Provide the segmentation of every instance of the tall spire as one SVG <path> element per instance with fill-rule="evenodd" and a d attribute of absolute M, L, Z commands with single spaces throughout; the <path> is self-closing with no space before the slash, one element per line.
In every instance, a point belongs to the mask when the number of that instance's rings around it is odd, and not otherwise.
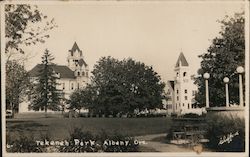
<path fill-rule="evenodd" d="M 77 51 L 75 50 L 81 51 L 78 46 L 76 42 L 74 42 L 74 43 L 71 50 L 69 51 L 75 52 L 73 51 Z"/>
<path fill-rule="evenodd" d="M 189 65 L 183 53 L 181 52 L 178 59 L 175 67 L 185 66 L 189 66 Z"/>

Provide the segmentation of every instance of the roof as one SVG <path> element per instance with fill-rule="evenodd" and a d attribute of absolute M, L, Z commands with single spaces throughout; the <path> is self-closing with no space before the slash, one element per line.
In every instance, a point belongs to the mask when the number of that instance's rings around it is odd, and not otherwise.
<path fill-rule="evenodd" d="M 73 53 L 74 52 L 77 50 L 79 51 L 81 56 L 82 56 L 82 52 L 78 46 L 76 42 L 74 42 L 73 47 L 72 46 L 71 50 L 68 50 Z"/>
<path fill-rule="evenodd" d="M 174 90 L 174 81 L 168 81 L 172 89 Z"/>
<path fill-rule="evenodd" d="M 81 52 L 82 52 L 78 46 L 76 42 L 75 42 L 72 48 L 70 49 L 72 50 L 68 50 L 72 52 L 73 52 L 77 50 Z"/>
<path fill-rule="evenodd" d="M 185 66 L 189 66 L 189 65 L 183 53 L 181 52 L 178 59 L 175 67 Z M 181 66 L 180 64 L 181 62 Z"/>
<path fill-rule="evenodd" d="M 79 63 L 80 66 L 84 65 L 86 67 L 87 66 L 86 62 L 82 59 L 80 59 L 78 63 Z"/>
<path fill-rule="evenodd" d="M 53 64 L 55 65 L 51 65 L 53 69 L 56 73 L 60 73 L 60 78 L 75 78 L 74 72 L 66 66 L 64 65 L 57 65 Z M 37 64 L 34 68 L 29 71 L 29 75 L 32 77 L 37 77 L 39 74 L 40 69 L 44 66 L 41 64 Z"/>

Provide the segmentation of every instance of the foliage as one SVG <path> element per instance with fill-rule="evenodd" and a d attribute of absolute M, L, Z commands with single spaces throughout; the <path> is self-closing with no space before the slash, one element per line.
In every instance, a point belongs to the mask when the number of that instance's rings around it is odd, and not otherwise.
<path fill-rule="evenodd" d="M 246 150 L 245 149 L 245 122 L 244 118 L 235 117 L 231 116 L 211 116 L 207 118 L 208 125 L 208 129 L 207 136 L 209 140 L 208 147 L 217 151 L 237 152 Z M 223 140 L 223 136 L 228 136 L 231 134 L 229 133 L 234 134 L 238 132 L 240 134 L 233 137 L 232 136 L 232 141 L 228 143 L 228 142 L 222 143 L 224 144 L 219 144 L 221 137 Z"/>
<path fill-rule="evenodd" d="M 219 32 L 220 36 L 213 39 L 212 44 L 208 49 L 208 52 L 198 56 L 202 59 L 201 63 L 201 67 L 198 71 L 199 77 L 197 78 L 195 83 L 198 85 L 198 92 L 196 96 L 196 100 L 202 105 L 204 106 L 205 102 L 205 82 L 202 75 L 207 72 L 210 74 L 209 83 L 209 93 L 211 98 L 210 101 L 210 106 L 220 106 L 225 104 L 225 86 L 223 80 L 224 76 L 230 78 L 229 87 L 230 102 L 231 104 L 239 102 L 239 94 L 238 75 L 236 72 L 236 68 L 239 66 L 244 66 L 245 53 L 244 25 L 245 21 L 244 16 L 244 12 L 239 14 L 235 14 L 234 18 L 226 17 L 222 21 L 218 21 L 222 24 L 222 30 Z"/>
<path fill-rule="evenodd" d="M 89 109 L 96 113 L 116 116 L 119 112 L 126 113 L 133 113 L 135 109 L 143 110 L 147 108 L 147 109 L 162 108 L 162 101 L 165 97 L 164 94 L 164 90 L 165 84 L 161 80 L 160 76 L 154 71 L 152 67 L 148 66 L 143 63 L 135 61 L 131 59 L 125 59 L 120 61 L 109 56 L 110 57 L 102 57 L 97 63 L 94 67 L 94 69 L 92 72 L 93 76 L 91 77 L 92 81 L 91 87 L 92 95 L 91 103 L 89 103 Z"/>
<path fill-rule="evenodd" d="M 49 35 L 45 33 L 57 26 L 54 21 L 54 19 L 50 20 L 48 20 L 47 16 L 40 12 L 37 6 L 33 5 L 21 4 L 6 4 L 5 7 L 5 27 L 6 47 L 6 51 L 4 52 L 8 53 L 13 49 L 21 53 L 24 53 L 23 49 L 19 46 L 24 45 L 28 46 L 30 45 L 34 45 L 37 43 L 44 43 L 46 38 L 49 38 Z M 42 20 L 46 22 L 45 26 L 42 26 L 41 24 Z M 37 24 L 37 27 L 34 26 L 34 24 Z"/>
<path fill-rule="evenodd" d="M 93 102 L 93 91 L 90 85 L 87 85 L 85 88 L 76 90 L 71 94 L 69 99 L 68 102 L 70 104 L 69 109 L 73 109 L 74 110 L 76 109 L 80 111 L 80 109 L 84 108 L 88 108 Z"/>
<path fill-rule="evenodd" d="M 60 109 L 59 106 L 61 97 L 60 92 L 60 91 L 56 89 L 56 84 L 57 86 L 56 80 L 58 79 L 53 69 L 53 64 L 52 62 L 54 58 L 52 56 L 47 49 L 46 49 L 43 56 L 42 57 L 42 67 L 39 72 L 39 77 L 38 75 L 37 83 L 35 83 L 35 87 L 33 91 L 32 96 L 30 107 L 35 110 L 39 110 L 40 109 L 45 110 L 45 114 L 46 113 L 48 108 L 55 111 Z"/>
<path fill-rule="evenodd" d="M 15 61 L 14 60 L 12 61 L 7 61 L 6 64 L 6 102 L 7 108 L 12 109 L 12 113 L 14 113 L 18 111 L 18 107 L 19 103 L 21 103 L 26 95 L 30 85 L 29 76 L 28 78 L 28 73 L 24 68 L 24 67 Z"/>
<path fill-rule="evenodd" d="M 7 142 L 7 147 L 6 151 L 9 152 L 16 152 L 23 153 L 38 152 L 36 153 L 41 152 L 45 151 L 44 150 L 44 148 L 42 147 L 37 146 L 37 145 L 33 137 L 31 136 L 27 136 L 19 135 L 17 139 L 13 140 L 9 135 L 8 133 L 6 138 Z"/>
<path fill-rule="evenodd" d="M 71 144 L 68 146 L 62 147 L 60 148 L 60 152 L 137 152 L 138 150 L 138 144 L 134 144 L 134 138 L 126 136 L 127 135 L 122 135 L 118 133 L 108 134 L 103 130 L 96 135 L 94 135 L 89 132 L 85 132 L 83 131 L 79 128 L 74 128 L 74 129 L 70 135 L 70 139 L 67 141 L 70 141 Z M 122 145 L 106 145 L 105 142 L 106 140 L 111 141 L 129 141 L 130 144 L 128 146 Z M 75 145 L 74 140 L 77 139 L 84 141 L 94 141 L 94 143 L 93 145 L 89 144 L 87 144 L 83 146 L 79 145 Z"/>

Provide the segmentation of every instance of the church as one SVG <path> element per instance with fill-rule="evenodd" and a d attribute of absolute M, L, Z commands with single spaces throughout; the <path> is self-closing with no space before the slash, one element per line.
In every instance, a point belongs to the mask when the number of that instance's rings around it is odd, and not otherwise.
<path fill-rule="evenodd" d="M 166 104 L 167 108 L 167 112 L 169 115 L 174 114 L 181 115 L 189 113 L 202 114 L 202 113 L 204 109 L 196 107 L 195 100 L 195 95 L 197 92 L 197 87 L 194 83 L 194 77 L 191 75 L 189 63 L 187 61 L 183 53 L 181 52 L 178 58 L 174 69 L 175 75 L 174 80 L 169 80 L 167 83 L 166 88 L 167 100 Z"/>
<path fill-rule="evenodd" d="M 55 74 L 56 74 L 59 79 L 57 80 L 58 86 L 57 84 L 57 89 L 61 90 L 65 99 L 69 99 L 70 94 L 75 90 L 81 88 L 85 87 L 89 81 L 89 70 L 88 65 L 85 61 L 82 50 L 78 47 L 77 43 L 75 42 L 72 47 L 68 52 L 67 61 L 67 65 L 53 65 L 53 69 Z M 41 64 L 37 64 L 36 66 L 29 71 L 29 73 L 31 81 L 36 81 L 36 79 L 39 73 L 39 71 L 42 66 Z M 33 110 L 29 110 L 28 108 L 29 104 L 28 97 L 27 100 L 19 104 L 19 113 L 30 112 L 34 112 Z"/>

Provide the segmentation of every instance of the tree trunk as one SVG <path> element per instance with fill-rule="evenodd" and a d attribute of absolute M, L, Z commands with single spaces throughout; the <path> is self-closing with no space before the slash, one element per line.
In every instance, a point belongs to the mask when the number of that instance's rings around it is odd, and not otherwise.
<path fill-rule="evenodd" d="M 48 118 L 47 111 L 47 105 L 45 105 L 45 118 Z"/>

